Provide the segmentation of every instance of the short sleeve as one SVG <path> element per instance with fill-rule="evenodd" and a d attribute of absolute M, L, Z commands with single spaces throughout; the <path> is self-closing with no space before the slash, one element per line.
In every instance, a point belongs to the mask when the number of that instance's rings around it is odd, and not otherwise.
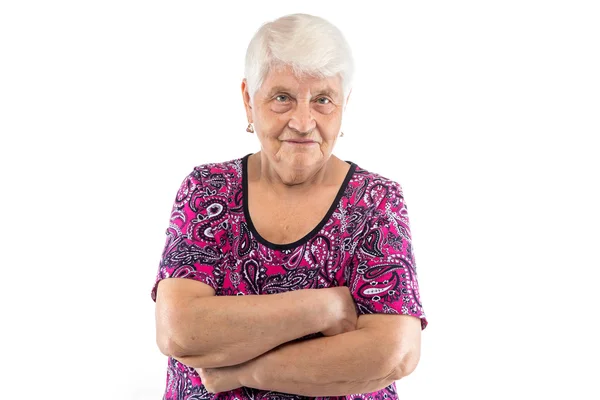
<path fill-rule="evenodd" d="M 360 239 L 356 247 L 352 264 L 347 272 L 346 281 L 357 307 L 358 315 L 379 313 L 411 315 L 421 319 L 421 326 L 424 330 L 428 323 L 421 302 L 408 215 L 401 186 L 395 182 L 377 183 L 373 191 L 372 213 L 367 220 Z M 376 204 L 374 199 L 380 199 Z"/>
<path fill-rule="evenodd" d="M 166 231 L 166 240 L 159 264 L 155 281 L 151 291 L 151 298 L 156 301 L 157 288 L 158 284 L 162 279 L 175 277 L 193 279 L 204 283 L 219 291 L 220 273 L 219 265 L 222 258 L 222 252 L 213 233 L 213 221 L 221 219 L 220 214 L 225 212 L 223 205 L 207 201 L 206 191 L 202 184 L 201 172 L 195 168 L 182 182 L 177 192 L 171 211 L 168 227 Z"/>

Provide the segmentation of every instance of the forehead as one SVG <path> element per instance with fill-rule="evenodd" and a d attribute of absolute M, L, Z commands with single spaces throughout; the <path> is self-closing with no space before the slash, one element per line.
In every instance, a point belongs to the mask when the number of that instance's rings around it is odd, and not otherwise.
<path fill-rule="evenodd" d="M 339 75 L 332 77 L 322 78 L 311 76 L 305 76 L 299 77 L 293 74 L 293 70 L 288 66 L 283 67 L 277 67 L 270 70 L 262 85 L 261 90 L 265 96 L 269 96 L 281 91 L 287 91 L 295 93 L 307 93 L 311 94 L 320 93 L 327 93 L 335 97 L 340 96 L 341 90 L 341 83 Z"/>

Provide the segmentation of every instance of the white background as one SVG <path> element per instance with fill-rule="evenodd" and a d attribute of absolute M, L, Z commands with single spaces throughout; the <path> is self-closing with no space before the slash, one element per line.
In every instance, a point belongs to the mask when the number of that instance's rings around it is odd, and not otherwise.
<path fill-rule="evenodd" d="M 415 372 L 397 383 L 401 399 L 598 399 L 599 319 L 598 305 L 599 232 L 600 38 L 600 12 L 596 1 L 474 1 L 382 2 L 258 1 L 241 3 L 122 1 L 4 1 L 0 7 L 1 260 L 0 304 L 2 356 L 0 375 L 2 398 L 121 399 L 160 399 L 165 386 L 167 360 L 155 345 L 154 304 L 150 297 L 177 186 L 196 164 L 233 159 L 259 150 L 257 138 L 245 131 L 247 123 L 240 90 L 246 46 L 259 25 L 289 13 L 302 12 L 322 16 L 341 28 L 355 53 L 356 78 L 335 154 L 402 183 L 408 207 L 423 304 L 430 324 L 423 334 L 421 362 Z"/>

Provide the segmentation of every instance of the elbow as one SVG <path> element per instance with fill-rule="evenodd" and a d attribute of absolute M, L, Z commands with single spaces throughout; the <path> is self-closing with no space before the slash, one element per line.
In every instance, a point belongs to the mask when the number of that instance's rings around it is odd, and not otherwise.
<path fill-rule="evenodd" d="M 175 339 L 174 330 L 166 326 L 157 324 L 156 331 L 156 343 L 161 353 L 167 356 L 176 357 L 183 357 L 188 355 L 184 348 L 179 340 Z"/>
<path fill-rule="evenodd" d="M 178 342 L 171 337 L 164 335 L 165 336 L 157 334 L 156 342 L 158 347 L 162 354 L 175 358 L 188 356 L 187 352 L 186 352 L 182 346 L 178 344 Z"/>
<path fill-rule="evenodd" d="M 156 341 L 158 347 L 162 354 L 175 359 L 186 365 L 196 368 L 216 368 L 232 365 L 223 353 L 213 351 L 211 352 L 204 352 L 199 349 L 193 350 L 189 350 L 177 337 L 161 334 L 160 334 L 158 329 Z"/>
<path fill-rule="evenodd" d="M 196 368 L 212 368 L 225 366 L 225 361 L 221 355 L 217 353 L 204 354 L 199 351 L 192 352 L 186 349 L 175 339 L 168 337 L 160 340 L 157 336 L 157 344 L 162 354 L 171 357 L 188 366 Z"/>
<path fill-rule="evenodd" d="M 177 306 L 165 301 L 157 301 L 156 305 L 155 314 L 156 344 L 162 354 L 175 359 L 185 364 L 198 368 L 206 368 L 223 366 L 227 364 L 227 360 L 221 351 L 217 351 L 217 347 L 205 340 L 200 338 L 201 334 L 200 335 L 191 330 L 189 322 L 190 318 L 185 311 L 188 307 Z"/>
<path fill-rule="evenodd" d="M 167 356 L 178 357 L 183 357 L 189 355 L 187 351 L 185 351 L 186 347 L 184 342 L 180 339 L 184 337 L 181 333 L 179 327 L 184 318 L 170 308 L 164 306 L 156 309 L 156 343 L 161 353 Z"/>
<path fill-rule="evenodd" d="M 389 377 L 395 381 L 399 380 L 411 374 L 416 368 L 418 364 L 420 357 L 420 353 L 417 349 L 416 351 L 410 351 L 402 355 L 399 360 L 394 363 L 390 373 Z"/>

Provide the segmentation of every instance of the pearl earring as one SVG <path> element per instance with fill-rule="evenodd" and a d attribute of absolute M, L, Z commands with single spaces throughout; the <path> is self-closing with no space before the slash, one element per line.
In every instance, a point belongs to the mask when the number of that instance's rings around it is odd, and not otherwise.
<path fill-rule="evenodd" d="M 251 123 L 249 123 L 247 128 L 246 131 L 252 133 L 254 133 L 254 129 Z"/>

